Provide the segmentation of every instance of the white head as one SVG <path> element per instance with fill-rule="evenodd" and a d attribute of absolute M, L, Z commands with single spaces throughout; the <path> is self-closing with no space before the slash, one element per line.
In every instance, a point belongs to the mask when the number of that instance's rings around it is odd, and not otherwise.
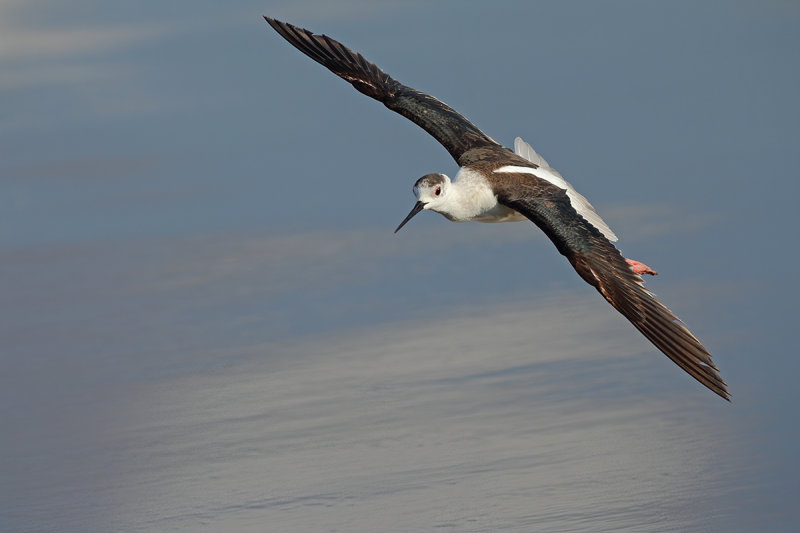
<path fill-rule="evenodd" d="M 397 228 L 395 233 L 401 229 L 406 223 L 418 213 L 423 210 L 431 210 L 440 212 L 439 208 L 443 206 L 447 200 L 447 196 L 451 182 L 449 177 L 440 173 L 428 174 L 417 180 L 413 188 L 413 192 L 418 200 L 409 214 Z"/>

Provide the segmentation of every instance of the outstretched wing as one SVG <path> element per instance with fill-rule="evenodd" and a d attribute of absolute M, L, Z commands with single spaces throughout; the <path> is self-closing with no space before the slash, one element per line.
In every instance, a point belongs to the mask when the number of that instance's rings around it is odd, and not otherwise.
<path fill-rule="evenodd" d="M 538 166 L 538 169 L 525 169 L 525 172 L 530 173 L 555 185 L 565 190 L 572 206 L 580 215 L 601 231 L 603 235 L 613 242 L 619 239 L 596 211 L 592 205 L 584 196 L 577 192 L 573 186 L 562 177 L 560 173 L 551 167 L 543 157 L 539 154 L 526 142 L 521 137 L 516 137 L 514 144 L 515 153 Z"/>
<path fill-rule="evenodd" d="M 383 103 L 387 107 L 413 121 L 439 141 L 460 165 L 466 164 L 468 158 L 461 157 L 470 150 L 480 148 L 506 151 L 501 145 L 486 135 L 469 121 L 450 107 L 434 97 L 406 86 L 395 80 L 360 54 L 349 49 L 337 41 L 324 35 L 315 35 L 311 31 L 267 17 L 263 17 L 273 28 L 291 44 L 308 56 L 350 83 L 360 92 Z"/>
<path fill-rule="evenodd" d="M 509 175 L 509 185 L 497 196 L 500 202 L 524 215 L 542 229 L 585 281 L 595 287 L 611 305 L 623 315 L 662 352 L 699 382 L 726 400 L 730 400 L 730 395 L 708 351 L 671 311 L 656 299 L 652 293 L 644 288 L 642 278 L 634 272 L 614 245 L 596 228 L 575 212 L 565 191 L 549 183 L 521 175 Z"/>

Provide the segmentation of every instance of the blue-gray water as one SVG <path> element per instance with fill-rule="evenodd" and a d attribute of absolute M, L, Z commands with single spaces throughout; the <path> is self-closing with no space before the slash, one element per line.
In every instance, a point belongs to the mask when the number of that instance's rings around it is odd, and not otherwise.
<path fill-rule="evenodd" d="M 0 2 L 0 303 L 0 532 L 526 531 L 796 531 L 800 499 L 797 364 L 796 145 L 800 141 L 797 62 L 799 9 L 792 3 L 726 4 L 550 3 L 336 3 L 181 2 L 114 6 L 94 0 L 66 3 L 44 1 Z M 734 396 L 730 405 L 704 389 L 654 349 L 589 287 L 531 224 L 452 224 L 430 213 L 421 215 L 395 236 L 391 232 L 413 204 L 410 186 L 424 172 L 456 170 L 444 151 L 420 129 L 357 93 L 287 45 L 258 19 L 263 12 L 338 37 L 403 81 L 446 100 L 505 145 L 521 134 L 587 196 L 618 235 L 623 252 L 660 270 L 648 284 L 710 348 Z"/>

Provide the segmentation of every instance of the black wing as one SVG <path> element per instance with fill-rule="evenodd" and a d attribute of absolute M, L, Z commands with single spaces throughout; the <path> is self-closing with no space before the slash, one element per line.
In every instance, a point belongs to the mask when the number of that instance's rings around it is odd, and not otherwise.
<path fill-rule="evenodd" d="M 436 98 L 406 86 L 395 80 L 361 55 L 349 49 L 335 40 L 323 35 L 315 35 L 311 31 L 267 17 L 263 18 L 282 36 L 299 50 L 350 83 L 360 92 L 383 103 L 387 107 L 413 121 L 438 140 L 461 166 L 470 159 L 461 157 L 468 151 L 476 148 L 505 149 L 457 112 Z"/>
<path fill-rule="evenodd" d="M 616 247 L 573 209 L 564 191 L 541 180 L 532 180 L 509 175 L 510 184 L 497 196 L 500 202 L 524 215 L 542 229 L 585 281 L 595 287 L 603 296 L 661 351 L 699 382 L 729 402 L 730 395 L 708 351 L 671 311 L 657 300 L 652 293 L 644 288 L 642 278 L 633 271 Z"/>

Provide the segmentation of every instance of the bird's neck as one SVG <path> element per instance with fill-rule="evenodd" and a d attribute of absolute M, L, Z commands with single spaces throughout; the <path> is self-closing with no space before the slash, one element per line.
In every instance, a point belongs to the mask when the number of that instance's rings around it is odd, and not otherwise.
<path fill-rule="evenodd" d="M 497 200 L 487 180 L 478 172 L 462 167 L 448 188 L 447 196 L 444 202 L 438 206 L 435 210 L 452 221 L 468 221 L 478 219 L 497 206 Z"/>

